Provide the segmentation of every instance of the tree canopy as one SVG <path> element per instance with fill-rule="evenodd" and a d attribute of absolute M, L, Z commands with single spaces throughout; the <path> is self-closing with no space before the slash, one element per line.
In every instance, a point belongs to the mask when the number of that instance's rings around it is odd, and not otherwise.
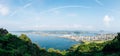
<path fill-rule="evenodd" d="M 0 28 L 0 35 L 6 35 L 8 32 L 6 29 Z"/>
<path fill-rule="evenodd" d="M 31 43 L 31 42 L 30 38 L 26 35 L 24 34 L 22 34 L 18 37 L 21 39 L 27 42 Z"/>

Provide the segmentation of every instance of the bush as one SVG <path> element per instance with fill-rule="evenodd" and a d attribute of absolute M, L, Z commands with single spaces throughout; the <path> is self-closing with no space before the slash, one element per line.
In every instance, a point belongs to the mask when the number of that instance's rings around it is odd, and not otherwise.
<path fill-rule="evenodd" d="M 31 42 L 30 38 L 26 35 L 25 34 L 21 34 L 19 37 L 20 39 L 29 43 L 31 43 Z"/>

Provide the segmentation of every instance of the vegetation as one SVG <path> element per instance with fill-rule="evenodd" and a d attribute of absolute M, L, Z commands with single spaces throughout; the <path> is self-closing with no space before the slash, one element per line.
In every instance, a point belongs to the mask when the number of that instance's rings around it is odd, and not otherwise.
<path fill-rule="evenodd" d="M 104 42 L 105 43 L 98 43 L 94 42 L 96 43 L 93 42 L 88 44 L 78 44 L 71 47 L 68 51 L 70 51 L 65 55 L 70 56 L 80 56 L 78 55 L 85 56 L 90 56 L 88 55 L 93 56 L 120 56 L 120 33 L 118 33 L 118 37 L 117 35 L 113 40 Z"/>
<path fill-rule="evenodd" d="M 20 39 L 30 43 L 32 43 L 30 39 L 29 39 L 27 35 L 23 34 L 20 35 L 22 36 L 19 36 Z"/>
<path fill-rule="evenodd" d="M 94 43 L 94 42 L 86 44 L 77 44 L 73 46 L 67 50 L 59 51 L 61 50 L 56 50 L 52 48 L 50 48 L 47 50 L 44 49 L 38 46 L 34 43 L 32 43 L 32 42 L 25 34 L 21 34 L 20 36 L 13 35 L 9 33 L 6 29 L 0 28 L 0 56 L 120 56 L 120 33 L 118 33 L 118 37 L 117 35 L 113 40 L 101 43 Z"/>
<path fill-rule="evenodd" d="M 0 28 L 0 35 L 6 35 L 8 32 L 6 29 Z"/>
<path fill-rule="evenodd" d="M 9 34 L 11 33 L 6 33 L 6 35 L 4 35 L 0 36 L 0 56 L 39 56 L 40 54 L 39 55 L 40 51 L 40 50 L 36 44 L 30 43 L 25 42 L 27 41 L 22 40 L 15 35 Z"/>
<path fill-rule="evenodd" d="M 103 52 L 108 53 L 114 53 L 115 52 L 116 53 L 120 53 L 120 33 L 118 33 L 118 37 L 117 35 L 113 40 L 106 44 L 106 45 L 103 50 Z M 119 55 L 120 55 L 120 54 L 119 54 Z"/>
<path fill-rule="evenodd" d="M 49 52 L 42 48 L 41 48 L 34 43 L 32 43 L 30 39 L 24 34 L 21 34 L 19 37 L 15 35 L 13 35 L 7 32 L 9 31 L 6 30 L 1 28 L 0 31 L 0 56 L 62 56 L 62 54 L 58 53 L 59 51 L 60 53 L 59 49 L 58 52 L 56 51 L 54 52 Z"/>

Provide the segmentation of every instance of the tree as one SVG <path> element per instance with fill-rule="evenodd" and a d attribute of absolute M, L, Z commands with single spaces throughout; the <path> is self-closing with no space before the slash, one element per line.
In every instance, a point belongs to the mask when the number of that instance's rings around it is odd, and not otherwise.
<path fill-rule="evenodd" d="M 29 39 L 28 36 L 24 34 L 22 34 L 18 37 L 21 39 L 27 42 L 31 43 L 30 37 Z"/>
<path fill-rule="evenodd" d="M 118 36 L 117 36 L 111 41 L 107 43 L 103 49 L 104 52 L 120 52 L 120 33 L 118 33 Z"/>
<path fill-rule="evenodd" d="M 0 35 L 6 35 L 8 32 L 6 29 L 0 28 Z"/>
<path fill-rule="evenodd" d="M 50 48 L 49 47 L 48 52 L 54 52 L 56 50 L 54 48 Z"/>

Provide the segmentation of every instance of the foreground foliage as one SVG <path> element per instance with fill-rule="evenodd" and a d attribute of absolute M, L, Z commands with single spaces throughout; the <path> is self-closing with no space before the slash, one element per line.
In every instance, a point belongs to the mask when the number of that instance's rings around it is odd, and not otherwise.
<path fill-rule="evenodd" d="M 41 48 L 35 44 L 31 42 L 31 41 L 25 34 L 21 34 L 21 36 L 17 37 L 19 36 L 13 35 L 7 32 L 8 31 L 4 29 L 0 29 L 0 56 L 52 56 L 57 55 L 55 56 L 60 56 L 62 55 L 56 52 L 48 52 L 44 49 Z"/>
<path fill-rule="evenodd" d="M 104 42 L 105 43 L 97 43 L 83 44 L 79 44 L 75 45 L 70 48 L 68 53 L 65 55 L 70 56 L 80 56 L 78 55 L 83 56 L 120 56 L 120 33 L 118 33 L 118 37 L 117 35 L 113 40 Z"/>
<path fill-rule="evenodd" d="M 6 29 L 0 28 L 0 56 L 120 56 L 120 33 L 118 33 L 118 37 L 117 35 L 113 40 L 102 43 L 98 43 L 82 44 L 77 44 L 73 46 L 67 50 L 64 50 L 62 51 L 51 48 L 50 48 L 47 50 L 44 49 L 40 47 L 33 43 L 32 42 L 25 34 L 21 34 L 21 36 L 18 36 L 10 34 Z"/>

